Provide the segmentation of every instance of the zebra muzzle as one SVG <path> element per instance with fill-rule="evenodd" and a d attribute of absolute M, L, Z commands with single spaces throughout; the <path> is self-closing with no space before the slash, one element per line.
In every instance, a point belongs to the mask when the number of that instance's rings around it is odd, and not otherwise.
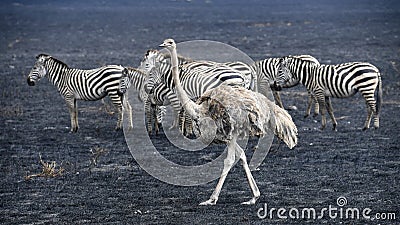
<path fill-rule="evenodd" d="M 123 97 L 124 93 L 122 91 L 118 90 L 117 91 L 117 95 L 121 97 L 122 95 Z"/>
<path fill-rule="evenodd" d="M 281 91 L 282 89 L 282 87 L 280 85 L 279 86 L 275 80 L 274 83 L 270 86 L 272 90 L 277 91 Z"/>
<path fill-rule="evenodd" d="M 27 77 L 27 82 L 29 86 L 34 86 L 35 84 L 35 82 L 31 80 L 28 78 Z"/>

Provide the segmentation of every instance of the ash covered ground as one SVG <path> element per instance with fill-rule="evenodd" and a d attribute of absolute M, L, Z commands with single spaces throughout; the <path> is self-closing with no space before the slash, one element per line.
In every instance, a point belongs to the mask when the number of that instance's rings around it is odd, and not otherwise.
<path fill-rule="evenodd" d="M 296 1 L 228 1 L 160 1 L 73 1 L 65 2 L 43 1 L 1 1 L 0 6 L 0 125 L 0 180 L 0 224 L 15 224 L 197 224 L 336 223 L 399 223 L 399 181 L 400 153 L 399 149 L 400 71 L 400 4 L 395 1 Z M 297 106 L 290 112 L 299 130 L 299 144 L 293 151 L 275 140 L 259 171 L 252 172 L 262 195 L 255 206 L 241 206 L 240 202 L 247 200 L 251 194 L 242 168 L 238 165 L 231 170 L 216 206 L 198 206 L 199 202 L 206 200 L 215 188 L 216 181 L 193 187 L 184 187 L 167 184 L 152 177 L 140 168 L 130 153 L 122 131 L 115 132 L 116 115 L 108 114 L 101 102 L 78 102 L 80 129 L 75 135 L 68 132 L 70 123 L 67 107 L 55 87 L 44 78 L 34 87 L 27 86 L 26 79 L 38 53 L 47 53 L 76 68 L 93 68 L 108 64 L 118 64 L 136 67 L 147 49 L 156 48 L 166 37 L 173 37 L 177 42 L 203 39 L 223 42 L 239 48 L 255 60 L 286 55 L 311 54 L 322 63 L 333 64 L 352 61 L 366 61 L 374 64 L 381 70 L 383 86 L 383 100 L 380 129 L 361 130 L 366 114 L 365 102 L 359 94 L 350 98 L 332 100 L 338 123 L 338 132 L 328 129 L 319 131 L 320 118 L 303 118 L 306 102 L 306 89 L 300 86 L 281 92 L 284 106 Z M 275 213 L 273 218 L 259 219 L 256 211 L 263 206 L 288 209 L 312 207 L 318 210 L 331 205 L 337 207 L 336 199 L 345 196 L 348 202 L 345 207 L 372 208 L 371 216 L 381 212 L 395 212 L 398 220 L 356 220 L 325 217 L 321 219 L 278 219 Z M 55 161 L 65 169 L 62 176 L 54 178 L 33 178 L 26 181 L 24 176 L 41 172 L 39 153 L 45 162 Z M 176 151 L 164 152 L 168 157 L 184 164 L 185 156 Z M 102 149 L 106 152 L 98 158 L 97 165 L 93 165 L 91 149 Z M 159 143 L 167 142 L 164 135 L 152 138 Z"/>

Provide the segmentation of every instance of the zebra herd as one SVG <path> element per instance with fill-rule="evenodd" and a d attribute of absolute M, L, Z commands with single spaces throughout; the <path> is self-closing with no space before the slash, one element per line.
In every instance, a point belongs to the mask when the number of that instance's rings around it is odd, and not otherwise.
<path fill-rule="evenodd" d="M 364 98 L 367 106 L 367 116 L 363 129 L 368 129 L 373 114 L 375 128 L 379 128 L 379 115 L 382 99 L 382 85 L 379 70 L 370 63 L 354 62 L 335 65 L 324 65 L 319 63 L 317 59 L 309 55 L 298 55 L 260 60 L 251 65 L 240 62 L 217 63 L 210 61 L 198 61 L 183 57 L 178 58 L 180 80 L 185 91 L 193 100 L 197 99 L 206 91 L 223 84 L 243 87 L 266 95 L 270 88 L 272 88 L 276 104 L 283 108 L 279 93 L 282 88 L 289 88 L 301 83 L 307 88 L 309 96 L 307 109 L 305 116 L 309 115 L 313 102 L 315 106 L 315 115 L 321 114 L 322 130 L 326 125 L 325 113 L 326 109 L 331 118 L 334 130 L 338 124 L 334 116 L 330 98 L 343 98 L 352 96 L 359 91 Z M 149 132 L 158 132 L 158 127 L 166 111 L 165 106 L 172 105 L 176 118 L 172 127 L 178 127 L 183 133 L 191 134 L 190 118 L 186 116 L 175 93 L 175 85 L 172 78 L 171 58 L 167 55 L 156 50 L 148 50 L 144 56 L 138 68 L 125 67 L 117 65 L 111 65 L 89 70 L 76 69 L 49 55 L 41 54 L 36 57 L 36 61 L 27 78 L 27 82 L 31 87 L 41 78 L 46 76 L 57 89 L 67 103 L 71 119 L 71 132 L 78 132 L 78 119 L 77 100 L 94 101 L 109 96 L 113 104 L 118 109 L 118 120 L 115 129 L 122 129 L 123 110 L 127 110 L 132 128 L 132 109 L 127 98 L 126 90 L 132 85 L 139 93 L 139 98 L 145 105 L 147 128 Z"/>

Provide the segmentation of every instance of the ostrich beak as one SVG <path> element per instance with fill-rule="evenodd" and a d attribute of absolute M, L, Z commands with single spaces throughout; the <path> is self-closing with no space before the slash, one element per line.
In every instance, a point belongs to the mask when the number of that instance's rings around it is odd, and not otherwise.
<path fill-rule="evenodd" d="M 163 43 L 158 46 L 160 47 L 166 47 L 166 45 L 167 44 Z"/>

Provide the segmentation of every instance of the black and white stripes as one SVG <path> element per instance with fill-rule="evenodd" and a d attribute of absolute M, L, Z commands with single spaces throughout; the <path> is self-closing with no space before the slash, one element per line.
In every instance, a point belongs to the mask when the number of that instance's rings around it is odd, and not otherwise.
<path fill-rule="evenodd" d="M 308 61 L 293 57 L 289 57 L 280 59 L 279 76 L 276 81 L 277 88 L 284 87 L 290 87 L 296 85 L 300 82 L 310 91 L 314 93 L 320 105 L 320 110 L 322 118 L 322 128 L 326 126 L 325 111 L 325 104 L 331 117 L 334 130 L 337 124 L 330 101 L 330 97 L 343 98 L 352 96 L 359 91 L 366 101 L 368 114 L 363 129 L 368 129 L 371 121 L 372 113 L 374 116 L 374 127 L 379 128 L 379 115 L 382 99 L 382 87 L 380 72 L 375 66 L 369 63 L 361 62 L 355 62 L 333 65 L 319 65 Z M 375 100 L 375 93 L 377 90 L 377 97 Z"/>
<path fill-rule="evenodd" d="M 151 101 L 148 101 L 148 95 L 145 91 L 144 87 L 148 78 L 146 73 L 138 69 L 129 67 L 125 67 L 122 73 L 122 76 L 119 84 L 118 93 L 123 99 L 124 104 L 124 109 L 127 109 L 130 120 L 130 125 L 131 129 L 133 126 L 132 111 L 130 103 L 129 105 L 128 95 L 125 94 L 128 88 L 132 86 L 138 91 L 138 96 L 139 100 L 145 104 L 146 122 L 148 131 L 151 135 L 153 128 L 157 134 L 159 129 L 158 127 L 159 123 L 161 123 L 166 110 L 164 106 L 156 106 L 152 107 Z"/>
<path fill-rule="evenodd" d="M 41 54 L 36 57 L 37 60 L 27 79 L 28 84 L 32 86 L 42 77 L 46 76 L 52 84 L 56 86 L 59 92 L 67 103 L 71 118 L 71 132 L 75 132 L 79 129 L 78 120 L 78 113 L 76 100 L 81 100 L 90 101 L 99 100 L 108 95 L 118 110 L 119 115 L 116 129 L 122 129 L 122 103 L 121 98 L 117 93 L 119 82 L 123 68 L 122 66 L 114 65 L 105 66 L 95 69 L 89 70 L 85 70 L 70 68 L 63 62 L 48 55 Z"/>
<path fill-rule="evenodd" d="M 252 66 L 255 71 L 257 75 L 258 91 L 259 92 L 265 95 L 270 92 L 270 85 L 271 87 L 278 76 L 279 62 L 281 58 L 278 58 L 269 58 L 262 60 L 256 61 Z M 314 114 L 318 114 L 319 106 L 317 101 L 314 101 L 314 96 L 309 92 L 309 97 L 308 104 L 305 116 L 309 116 L 312 106 L 312 102 L 315 102 L 315 109 Z M 319 64 L 319 61 L 311 55 L 297 55 L 292 57 L 298 58 L 315 63 L 315 64 Z M 275 100 L 276 104 L 283 108 L 283 104 L 279 92 L 275 90 L 272 90 Z"/>
<path fill-rule="evenodd" d="M 370 63 L 356 62 L 333 65 L 322 65 L 313 57 L 309 55 L 300 55 L 278 58 L 272 58 L 256 61 L 252 66 L 241 62 L 218 63 L 209 61 L 197 61 L 183 57 L 178 57 L 179 72 L 182 85 L 189 96 L 194 100 L 202 95 L 205 91 L 223 84 L 241 85 L 266 95 L 270 86 L 275 86 L 276 90 L 283 87 L 287 88 L 301 83 L 308 89 L 309 97 L 306 116 L 310 114 L 311 104 L 315 100 L 315 115 L 321 112 L 323 129 L 326 125 L 325 112 L 326 108 L 332 120 L 334 130 L 337 124 L 329 97 L 342 98 L 351 96 L 358 92 L 365 98 L 368 112 L 363 128 L 368 130 L 371 119 L 374 114 L 374 127 L 379 128 L 379 115 L 382 99 L 382 88 L 381 77 L 378 69 Z M 130 104 L 123 100 L 123 94 L 129 86 L 133 85 L 139 92 L 139 97 L 145 104 L 147 127 L 149 131 L 154 127 L 156 131 L 166 109 L 159 106 L 171 104 L 175 112 L 176 118 L 173 127 L 178 126 L 180 117 L 178 116 L 182 108 L 175 94 L 175 85 L 172 78 L 170 57 L 156 50 L 148 50 L 138 69 L 115 65 L 111 65 L 89 70 L 71 68 L 59 60 L 49 55 L 41 54 L 37 56 L 37 60 L 28 77 L 27 82 L 32 86 L 45 75 L 53 85 L 55 85 L 67 104 L 71 119 L 71 132 L 75 132 L 79 129 L 78 121 L 77 100 L 93 101 L 109 96 L 118 111 L 118 120 L 116 129 L 122 128 L 123 109 L 131 110 Z M 282 106 L 278 92 L 274 92 L 276 103 Z M 132 124 L 131 112 L 129 118 Z M 181 126 L 181 131 L 185 130 Z"/>

